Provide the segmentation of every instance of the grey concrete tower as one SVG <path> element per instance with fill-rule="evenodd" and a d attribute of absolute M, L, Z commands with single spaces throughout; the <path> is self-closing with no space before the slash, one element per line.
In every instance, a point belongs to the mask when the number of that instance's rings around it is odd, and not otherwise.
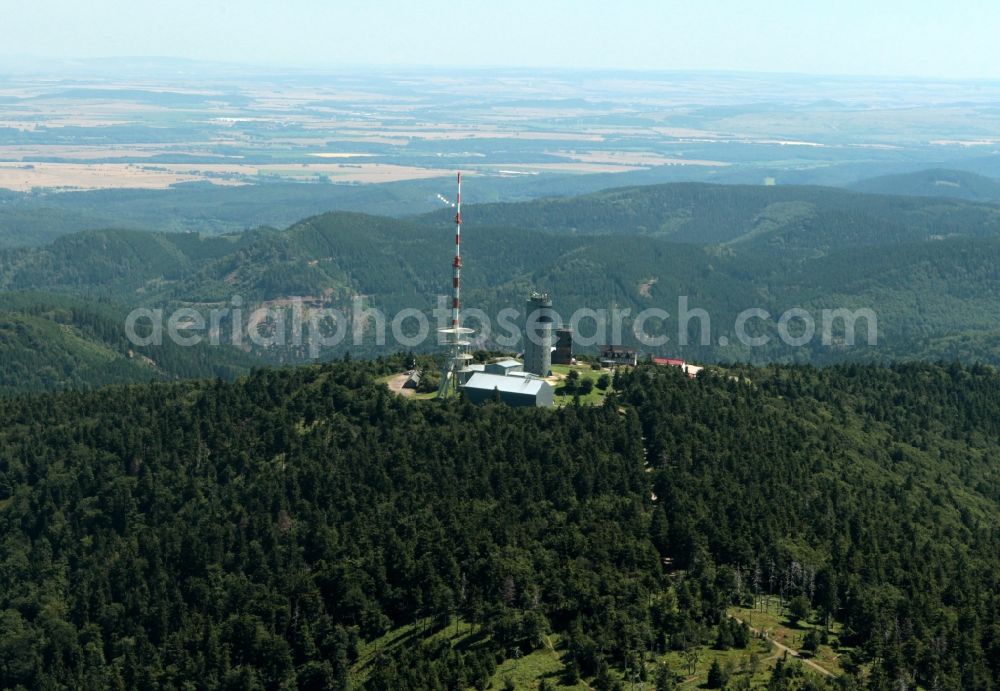
<path fill-rule="evenodd" d="M 541 376 L 549 376 L 551 372 L 551 350 L 553 342 L 553 332 L 555 325 L 555 315 L 552 305 L 552 300 L 547 294 L 533 293 L 527 303 L 527 309 L 524 338 L 524 371 Z"/>

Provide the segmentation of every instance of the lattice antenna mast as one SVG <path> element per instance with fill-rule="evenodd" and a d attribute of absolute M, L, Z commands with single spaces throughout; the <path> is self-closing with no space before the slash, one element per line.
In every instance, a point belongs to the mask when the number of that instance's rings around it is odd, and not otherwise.
<path fill-rule="evenodd" d="M 456 230 L 455 239 L 455 254 L 453 264 L 453 294 L 452 317 L 452 328 L 457 329 L 460 327 L 460 290 L 461 256 L 460 247 L 462 218 L 461 217 L 461 173 L 457 172 L 457 189 L 455 223 Z"/>
<path fill-rule="evenodd" d="M 442 398 L 457 390 L 459 373 L 472 357 L 464 350 L 471 342 L 464 337 L 474 332 L 473 330 L 461 326 L 461 235 L 461 173 L 457 172 L 457 194 L 455 204 L 455 251 L 453 263 L 453 290 L 451 327 L 439 330 L 447 336 L 447 345 L 448 355 L 446 364 L 442 373 L 438 396 Z"/>

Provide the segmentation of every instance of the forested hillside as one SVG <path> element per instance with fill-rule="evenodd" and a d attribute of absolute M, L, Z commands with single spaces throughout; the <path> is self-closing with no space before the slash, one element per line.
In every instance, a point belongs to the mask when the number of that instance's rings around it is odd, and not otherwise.
<path fill-rule="evenodd" d="M 40 246 L 69 233 L 113 227 L 133 228 L 154 232 L 195 232 L 205 235 L 236 233 L 262 226 L 285 227 L 305 217 L 338 210 L 399 217 L 437 210 L 441 204 L 437 196 L 451 188 L 449 177 L 368 184 L 338 184 L 271 181 L 239 186 L 229 186 L 206 183 L 180 183 L 168 189 L 118 189 L 56 192 L 39 190 L 24 194 L 0 188 L 0 248 Z M 534 177 L 481 176 L 466 192 L 467 201 L 484 203 L 505 200 L 522 200 L 551 195 L 570 196 L 624 184 L 651 184 L 686 178 L 692 174 L 709 175 L 709 171 L 689 171 L 668 165 L 622 173 L 556 174 Z M 741 176 L 734 171 L 738 178 L 758 177 L 756 172 L 745 171 Z"/>
<path fill-rule="evenodd" d="M 406 401 L 374 381 L 399 364 L 343 362 L 321 367 L 258 371 L 247 380 L 137 386 L 0 400 L 0 686 L 100 688 L 484 688 L 502 659 L 531 653 L 557 634 L 562 670 L 548 684 L 588 678 L 593 688 L 613 688 L 626 667 L 666 687 L 685 670 L 662 665 L 663 653 L 734 644 L 725 609 L 767 594 L 804 603 L 806 617 L 837 621 L 843 679 L 832 686 L 776 668 L 771 688 L 895 688 L 990 689 L 1000 687 L 1000 376 L 993 369 L 930 366 L 739 369 L 689 380 L 676 372 L 642 368 L 616 378 L 616 392 L 604 407 L 543 411 Z M 403 626 L 416 631 L 377 651 L 366 643 Z M 422 637 L 457 628 L 465 632 L 456 646 Z"/>
<path fill-rule="evenodd" d="M 234 235 L 207 239 L 193 233 L 151 233 L 137 230 L 109 229 L 80 232 L 61 237 L 45 247 L 10 249 L 0 252 L 0 288 L 7 290 L 27 290 L 40 289 L 68 292 L 78 296 L 111 298 L 123 304 L 154 300 L 178 280 L 191 277 L 204 265 L 221 257 L 240 251 L 255 235 Z"/>
<path fill-rule="evenodd" d="M 520 268 L 531 271 L 594 241 L 592 237 L 651 236 L 666 242 L 725 247 L 737 256 L 764 254 L 771 260 L 800 260 L 867 246 L 917 244 L 940 239 L 1000 236 L 1000 207 L 949 200 L 865 195 L 827 188 L 714 185 L 689 183 L 614 189 L 582 196 L 517 203 L 471 205 L 465 210 L 469 242 L 489 241 L 489 245 L 471 248 L 511 256 Z M 390 218 L 351 213 L 330 213 L 300 222 L 282 232 L 264 229 L 209 239 L 194 233 L 153 233 L 123 230 L 88 231 L 63 238 L 43 248 L 8 250 L 0 255 L 0 286 L 15 289 L 55 289 L 102 292 L 129 302 L 136 290 L 145 299 L 241 289 L 266 297 L 327 287 L 349 277 L 356 287 L 377 295 L 387 292 L 422 294 L 437 287 L 426 283 L 436 260 L 447 254 L 448 211 L 419 218 L 420 226 Z M 493 285 L 513 277 L 492 271 L 491 262 L 481 261 L 478 273 L 470 272 L 468 280 Z M 590 240 L 561 237 L 567 234 L 589 236 Z M 375 285 L 378 274 L 387 285 Z"/>
<path fill-rule="evenodd" d="M 952 236 L 980 237 L 1000 235 L 1000 207 L 954 200 L 862 194 L 825 187 L 716 185 L 697 182 L 612 189 L 570 198 L 550 198 L 526 202 L 471 205 L 463 212 L 468 223 L 489 226 L 509 226 L 573 234 L 598 235 L 650 235 L 684 243 L 746 245 L 746 249 L 787 254 L 792 251 L 808 255 L 834 248 L 905 243 Z M 422 217 L 426 222 L 443 223 L 444 211 Z"/>
<path fill-rule="evenodd" d="M 964 171 L 940 169 L 931 169 L 917 172 L 882 176 L 861 180 L 848 186 L 851 190 L 869 193 L 917 196 L 926 196 L 962 199 L 971 201 L 992 202 L 1000 201 L 1000 180 Z"/>
<path fill-rule="evenodd" d="M 258 360 L 234 348 L 182 347 L 165 338 L 160 345 L 135 345 L 127 339 L 124 327 L 125 311 L 111 304 L 83 300 L 62 295 L 23 293 L 0 293 L 0 393 L 86 387 L 144 381 L 218 376 L 230 378 L 247 373 Z"/>
<path fill-rule="evenodd" d="M 649 328 L 671 340 L 648 350 L 697 361 L 806 362 L 884 361 L 901 358 L 941 358 L 1000 363 L 1000 207 L 956 201 L 866 195 L 821 188 L 678 184 L 614 190 L 570 199 L 468 207 L 464 242 L 463 304 L 496 316 L 502 308 L 520 308 L 533 290 L 549 291 L 565 321 L 579 308 L 631 310 L 622 330 L 625 343 L 633 346 L 632 319 L 647 308 L 663 309 L 672 317 Z M 430 313 L 448 287 L 451 221 L 444 215 L 409 220 L 342 212 L 308 218 L 284 230 L 261 228 L 237 234 L 207 237 L 192 233 L 153 233 L 137 230 L 98 230 L 63 236 L 45 247 L 0 250 L 0 288 L 6 291 L 42 291 L 113 303 L 122 315 L 135 306 L 210 310 L 239 296 L 248 310 L 263 304 L 285 304 L 294 296 L 351 313 L 355 297 L 391 316 L 408 307 Z M 806 308 L 822 331 L 822 310 L 868 308 L 878 316 L 877 345 L 867 346 L 867 323 L 861 320 L 854 347 L 846 347 L 842 324 L 831 343 L 817 337 L 801 347 L 788 347 L 778 338 L 777 317 L 791 308 Z M 770 337 L 767 346 L 747 347 L 737 340 L 735 317 L 751 307 L 766 310 L 773 318 L 754 322 L 755 334 Z M 106 377 L 78 375 L 79 363 L 91 358 L 65 342 L 66 357 L 52 357 L 51 366 L 66 373 L 51 381 L 108 381 Z M 710 341 L 701 344 L 698 319 L 687 323 L 688 345 L 681 345 L 680 298 L 711 315 Z M 301 350 L 256 348 L 251 355 L 262 363 L 294 362 L 305 356 Z M 394 344 L 380 350 L 371 340 L 353 347 L 357 356 L 393 352 Z M 674 230 L 653 229 L 654 221 Z M 324 354 L 340 356 L 343 347 Z"/>

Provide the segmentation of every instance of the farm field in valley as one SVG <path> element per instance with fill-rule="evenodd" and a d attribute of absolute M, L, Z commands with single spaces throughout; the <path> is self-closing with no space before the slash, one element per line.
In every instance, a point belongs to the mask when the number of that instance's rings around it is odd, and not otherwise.
<path fill-rule="evenodd" d="M 161 188 L 182 183 L 249 184 L 278 181 L 360 184 L 432 178 L 460 168 L 493 177 L 554 176 L 651 172 L 659 180 L 762 181 L 777 174 L 778 181 L 835 181 L 847 174 L 841 167 L 864 165 L 870 173 L 918 160 L 976 159 L 992 141 L 964 128 L 971 117 L 997 119 L 987 105 L 998 97 L 996 85 L 983 85 L 976 100 L 954 106 L 957 86 L 946 83 L 931 85 L 903 80 L 891 83 L 836 80 L 819 85 L 788 77 L 769 77 L 750 84 L 733 74 L 698 80 L 685 73 L 640 74 L 557 71 L 490 73 L 475 70 L 427 72 L 384 70 L 361 73 L 278 70 L 262 76 L 251 69 L 163 60 L 142 71 L 98 72 L 77 65 L 44 65 L 0 74 L 0 187 L 17 191 Z M 830 97 L 821 102 L 812 100 L 820 92 Z M 762 111 L 761 100 L 775 104 Z"/>

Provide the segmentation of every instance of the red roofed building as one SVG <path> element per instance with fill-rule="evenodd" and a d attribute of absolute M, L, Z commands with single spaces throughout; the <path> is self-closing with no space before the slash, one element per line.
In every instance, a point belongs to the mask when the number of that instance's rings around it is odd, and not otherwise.
<path fill-rule="evenodd" d="M 658 357 L 653 356 L 651 359 L 654 364 L 668 366 L 684 367 L 685 361 L 681 359 Z"/>
<path fill-rule="evenodd" d="M 664 366 L 671 366 L 678 367 L 690 378 L 695 378 L 703 368 L 699 366 L 688 364 L 682 359 L 651 356 L 650 361 L 654 364 Z"/>

